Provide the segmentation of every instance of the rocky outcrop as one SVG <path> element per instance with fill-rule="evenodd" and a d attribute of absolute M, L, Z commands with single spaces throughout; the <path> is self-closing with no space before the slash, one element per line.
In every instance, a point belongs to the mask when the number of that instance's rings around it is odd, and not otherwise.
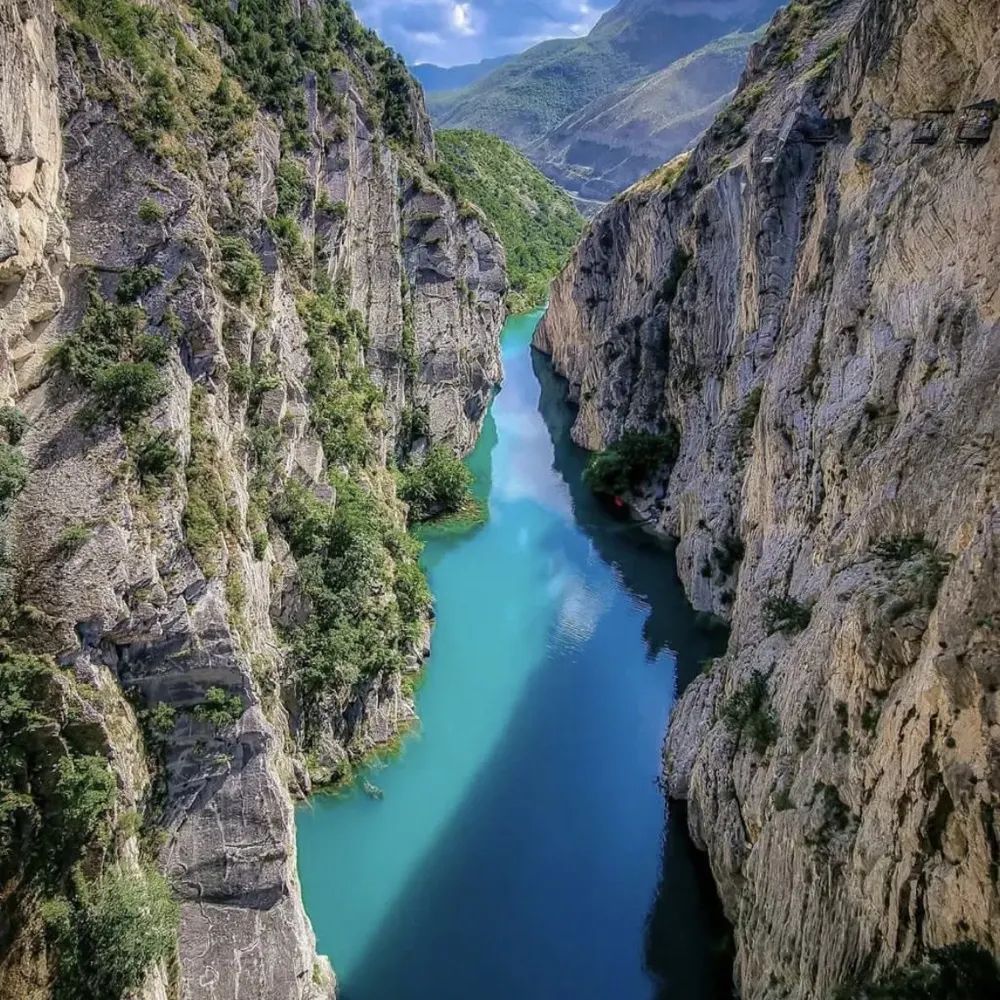
<path fill-rule="evenodd" d="M 347 129 L 320 160 L 317 172 L 330 199 L 346 206 L 346 216 L 330 225 L 331 273 L 351 274 L 350 303 L 367 316 L 372 337 L 367 357 L 377 383 L 387 392 L 386 407 L 398 437 L 400 420 L 407 409 L 426 413 L 432 439 L 452 442 L 463 454 L 473 446 L 493 390 L 500 377 L 498 330 L 504 317 L 505 261 L 502 247 L 482 228 L 477 214 L 461 214 L 453 201 L 429 180 L 421 165 L 382 143 L 366 124 L 363 99 L 346 71 L 338 74 L 334 84 L 345 100 Z M 429 127 L 421 106 L 425 157 L 433 154 Z"/>
<path fill-rule="evenodd" d="M 3 397 L 27 419 L 15 443 L 28 471 L 4 524 L 3 646 L 51 658 L 85 694 L 103 738 L 93 742 L 118 785 L 113 852 L 102 863 L 154 863 L 166 874 L 181 907 L 177 957 L 149 971 L 142 996 L 211 1000 L 316 998 L 334 993 L 330 967 L 317 955 L 297 884 L 292 796 L 309 791 L 308 754 L 323 778 L 396 734 L 414 715 L 403 672 L 416 669 L 426 650 L 428 608 L 414 580 L 413 553 L 400 541 L 391 552 L 366 541 L 382 575 L 369 584 L 359 569 L 350 579 L 373 622 L 407 616 L 396 653 L 365 675 L 329 677 L 322 692 L 326 729 L 305 725 L 303 629 L 317 614 L 314 580 L 326 570 L 319 554 L 301 549 L 342 507 L 370 509 L 393 539 L 405 538 L 405 515 L 387 465 L 434 440 L 464 452 L 472 445 L 500 370 L 498 341 L 506 286 L 503 250 L 435 185 L 431 133 L 416 90 L 346 12 L 345 48 L 328 80 L 303 73 L 303 124 L 268 111 L 239 73 L 238 44 L 170 2 L 94 12 L 89 5 L 0 1 L 0 339 Z M 39 893 L 4 890 L 0 996 L 48 997 L 56 971 L 35 911 Z M 402 103 L 376 110 L 372 75 L 380 61 Z M 389 144 L 384 121 L 391 110 L 402 138 Z M 312 528 L 297 533 L 291 500 Z M 141 831 L 121 817 L 141 815 Z"/>
<path fill-rule="evenodd" d="M 930 948 L 967 940 L 1000 954 L 997 797 L 998 535 L 1000 324 L 998 279 L 1000 127 L 980 144 L 957 143 L 958 109 L 930 116 L 935 142 L 913 143 L 922 114 L 1000 98 L 997 6 L 984 0 L 868 0 L 795 5 L 778 16 L 753 52 L 737 96 L 696 149 L 689 163 L 601 212 L 558 283 L 536 341 L 567 377 L 580 406 L 573 437 L 588 448 L 603 449 L 628 430 L 680 430 L 677 460 L 652 479 L 635 504 L 658 530 L 676 537 L 678 569 L 694 605 L 732 621 L 729 651 L 686 691 L 674 711 L 664 760 L 671 792 L 688 800 L 691 835 L 707 852 L 737 942 L 736 979 L 742 997 L 812 999 L 911 960 Z"/>

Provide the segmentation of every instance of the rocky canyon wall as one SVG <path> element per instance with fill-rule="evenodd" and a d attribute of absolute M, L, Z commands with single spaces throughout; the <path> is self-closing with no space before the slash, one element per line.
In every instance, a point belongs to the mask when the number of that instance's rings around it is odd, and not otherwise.
<path fill-rule="evenodd" d="M 0 0 L 0 355 L 3 637 L 0 672 L 7 754 L 0 766 L 4 805 L 0 819 L 0 997 L 137 995 L 208 1000 L 316 998 L 334 993 L 330 967 L 317 956 L 296 879 L 292 796 L 343 773 L 353 759 L 393 737 L 414 715 L 407 681 L 427 649 L 429 602 L 389 466 L 438 442 L 462 453 L 472 446 L 500 371 L 498 342 L 506 285 L 504 251 L 436 182 L 433 143 L 421 98 L 398 61 L 358 25 L 346 4 L 115 2 Z M 124 885 L 130 899 L 154 897 L 160 871 L 181 903 L 177 947 L 134 940 L 140 973 L 95 968 L 93 915 Z M 65 797 L 74 788 L 87 803 L 70 837 Z M 253 40 L 269 33 L 279 56 L 271 66 Z"/>
<path fill-rule="evenodd" d="M 962 107 L 1000 98 L 1000 8 L 988 0 L 821 0 L 780 11 L 751 57 L 735 100 L 690 156 L 627 193 L 598 216 L 555 288 L 535 345 L 553 356 L 580 407 L 573 437 L 591 450 L 610 446 L 627 431 L 680 431 L 677 458 L 640 489 L 635 508 L 658 530 L 678 539 L 677 566 L 694 605 L 731 621 L 730 648 L 685 691 L 673 715 L 664 763 L 671 793 L 688 801 L 691 836 L 707 851 L 724 906 L 736 930 L 736 985 L 746 998 L 822 998 L 945 945 L 967 940 L 1000 954 L 999 678 L 1000 368 L 1000 127 L 984 126 L 980 142 L 957 142 Z"/>

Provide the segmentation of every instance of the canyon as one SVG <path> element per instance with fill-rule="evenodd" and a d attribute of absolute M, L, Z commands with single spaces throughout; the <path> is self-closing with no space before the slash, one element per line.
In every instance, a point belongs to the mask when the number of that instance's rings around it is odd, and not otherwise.
<path fill-rule="evenodd" d="M 614 613 L 602 631 L 585 607 L 524 595 L 531 662 L 584 663 L 596 688 L 583 698 L 571 673 L 550 703 L 571 705 L 592 730 L 607 665 L 630 650 L 619 719 L 647 701 L 643 729 L 615 728 L 623 747 L 640 735 L 708 865 L 735 939 L 735 989 L 746 1000 L 866 997 L 866 985 L 954 946 L 1000 954 L 1000 451 L 1000 10 L 994 0 L 799 0 L 778 12 L 751 47 L 734 96 L 692 104 L 701 140 L 615 197 L 594 216 L 552 290 L 532 342 L 550 361 L 526 353 L 536 316 L 511 321 L 511 383 L 490 424 L 510 282 L 502 241 L 438 151 L 419 85 L 342 0 L 0 0 L 0 997 L 34 1000 L 319 1000 L 336 995 L 335 971 L 318 951 L 297 876 L 294 803 L 350 779 L 416 721 L 415 693 L 434 618 L 406 477 L 433 459 L 458 478 L 466 455 L 503 513 L 529 497 L 535 559 L 513 559 L 524 534 L 501 518 L 460 546 L 446 533 L 430 555 L 452 560 L 445 648 L 459 667 L 471 662 L 462 567 L 510 558 L 540 586 L 566 559 L 600 584 Z M 547 129 L 595 100 L 613 117 L 618 85 L 663 70 L 648 25 L 660 24 L 661 0 L 627 0 L 596 34 L 637 46 L 626 65 L 603 66 L 598 91 L 562 86 Z M 636 827 L 659 834 L 660 793 L 637 755 L 626 774 L 538 768 L 538 829 L 550 831 L 545 803 L 636 788 Z M 530 667 L 528 653 L 494 705 L 480 734 L 484 761 L 499 744 Z M 728 633 L 726 649 L 697 670 L 651 675 L 670 643 L 669 619 L 684 657 L 718 648 L 695 625 Z M 404 962 L 385 969 L 358 935 L 356 974 L 414 989 Z M 647 971 L 624 933 L 613 957 L 641 993 Z M 627 882 L 636 928 L 658 843 Z M 394 805 L 434 832 L 440 819 L 412 787 Z M 615 813 L 591 803 L 591 842 L 614 844 L 628 829 L 603 830 Z M 603 510 L 581 485 L 627 466 Z M 631 537 L 613 518 L 625 510 L 673 547 Z M 707 928 L 691 983 L 714 980 Z M 716 21 L 695 4 L 697 43 L 711 40 Z M 569 918 L 554 905 L 548 931 L 556 951 Z M 683 620 L 671 560 L 698 619 Z M 489 189 L 489 152 L 477 158 L 473 180 Z M 432 912 L 441 901 L 412 895 L 409 913 Z M 402 879 L 379 889 L 388 914 Z M 547 719 L 533 718 L 538 746 L 551 736 Z M 658 889 L 653 923 L 674 906 Z M 654 744 L 673 705 L 661 762 Z"/>

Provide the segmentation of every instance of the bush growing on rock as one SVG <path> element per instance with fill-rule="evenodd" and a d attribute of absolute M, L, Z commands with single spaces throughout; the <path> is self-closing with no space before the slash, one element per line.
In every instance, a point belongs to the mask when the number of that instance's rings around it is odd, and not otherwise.
<path fill-rule="evenodd" d="M 124 272 L 121 277 L 116 292 L 116 298 L 120 304 L 125 305 L 137 302 L 141 296 L 161 282 L 163 278 L 163 273 L 159 268 L 150 266 L 141 266 Z"/>
<path fill-rule="evenodd" d="M 230 694 L 222 688 L 217 686 L 208 688 L 201 704 L 196 706 L 193 714 L 198 721 L 210 724 L 218 731 L 227 728 L 237 723 L 244 713 L 244 705 L 242 697 L 237 694 Z"/>
<path fill-rule="evenodd" d="M 76 552 L 92 537 L 93 531 L 87 524 L 73 524 L 64 529 L 57 541 L 57 548 L 62 555 L 69 556 Z"/>
<path fill-rule="evenodd" d="M 56 897 L 48 901 L 42 911 L 49 940 L 56 950 L 59 975 L 56 984 L 55 1000 L 119 1000 L 141 987 L 153 965 L 171 954 L 175 947 L 179 911 L 165 879 L 153 870 L 132 871 L 115 866 L 93 883 L 81 875 L 75 881 L 75 898 Z"/>
<path fill-rule="evenodd" d="M 134 442 L 131 446 L 136 473 L 141 483 L 145 485 L 152 483 L 160 483 L 167 479 L 179 465 L 180 457 L 174 445 L 172 436 L 165 432 L 144 435 Z"/>
<path fill-rule="evenodd" d="M 121 425 L 132 424 L 166 395 L 167 387 L 165 381 L 151 361 L 135 362 L 121 362 L 107 367 L 100 372 L 93 383 L 93 390 L 96 404 L 101 412 L 110 416 Z"/>
<path fill-rule="evenodd" d="M 150 198 L 146 198 L 140 203 L 137 213 L 139 220 L 147 224 L 150 224 L 162 221 L 165 217 L 166 213 L 164 208 L 157 202 Z"/>
<path fill-rule="evenodd" d="M 410 504 L 411 519 L 418 521 L 426 520 L 440 515 L 456 513 L 469 502 L 473 476 L 461 461 L 448 449 L 438 444 L 430 449 L 422 462 L 410 464 L 400 472 L 400 496 Z"/>
<path fill-rule="evenodd" d="M 272 512 L 295 556 L 299 567 L 297 583 L 308 603 L 309 615 L 288 628 L 297 692 L 308 727 L 314 722 L 324 694 L 337 692 L 348 684 L 402 667 L 419 637 L 431 596 L 416 561 L 420 546 L 398 524 L 392 511 L 355 481 L 336 474 L 331 478 L 338 497 L 334 506 L 319 499 L 303 485 L 288 481 Z"/>
<path fill-rule="evenodd" d="M 738 419 L 738 424 L 742 437 L 746 437 L 752 430 L 755 424 L 760 410 L 762 395 L 762 388 L 758 386 L 751 391 L 740 411 Z"/>
<path fill-rule="evenodd" d="M 735 693 L 723 705 L 721 716 L 728 729 L 738 737 L 745 737 L 756 752 L 762 753 L 776 742 L 778 734 L 778 725 L 770 706 L 770 697 L 766 679 L 762 673 L 757 672 Z"/>
<path fill-rule="evenodd" d="M 191 398 L 191 450 L 185 473 L 188 495 L 182 521 L 187 545 L 206 578 L 212 578 L 220 573 L 224 540 L 227 534 L 239 526 L 235 523 L 235 509 L 230 506 L 222 456 L 208 420 L 208 395 L 202 387 L 196 387 Z"/>
<path fill-rule="evenodd" d="M 219 246 L 222 264 L 220 274 L 224 289 L 231 297 L 240 302 L 254 302 L 259 298 L 263 285 L 263 271 L 260 261 L 246 240 L 238 237 L 224 237 L 219 240 Z"/>
<path fill-rule="evenodd" d="M 765 629 L 769 635 L 778 632 L 789 635 L 802 631 L 808 626 L 811 618 L 811 609 L 793 598 L 772 596 L 764 602 L 763 615 Z"/>
<path fill-rule="evenodd" d="M 889 608 L 889 617 L 894 619 L 914 608 L 932 609 L 936 603 L 939 590 L 951 567 L 952 556 L 938 552 L 935 546 L 920 534 L 909 536 L 891 536 L 876 543 L 871 549 L 893 572 L 895 587 L 895 597 Z"/>
<path fill-rule="evenodd" d="M 295 160 L 289 157 L 283 157 L 279 164 L 276 175 L 277 201 L 277 215 L 296 217 L 300 212 L 308 193 L 307 175 L 303 166 Z"/>
<path fill-rule="evenodd" d="M 15 498 L 24 488 L 28 480 L 28 464 L 19 450 L 7 444 L 0 443 L 0 516 L 8 512 Z"/>
<path fill-rule="evenodd" d="M 915 964 L 888 973 L 873 984 L 842 987 L 835 996 L 835 1000 L 993 1000 L 1000 995 L 1000 970 L 995 959 L 983 948 L 970 941 L 930 950 L 925 959 Z"/>
<path fill-rule="evenodd" d="M 124 426 L 132 424 L 165 395 L 168 386 L 157 368 L 166 362 L 169 349 L 166 339 L 148 332 L 146 311 L 136 305 L 110 302 L 102 296 L 95 280 L 90 283 L 88 306 L 78 329 L 59 343 L 50 354 L 50 364 L 68 374 L 91 391 L 92 399 L 84 414 L 90 423 L 105 415 Z M 148 276 L 133 287 L 145 286 Z"/>
<path fill-rule="evenodd" d="M 732 535 L 727 535 L 720 539 L 720 543 L 712 548 L 712 556 L 720 572 L 725 576 L 729 576 L 744 557 L 745 547 L 741 539 Z"/>
<path fill-rule="evenodd" d="M 7 442 L 11 445 L 17 445 L 21 440 L 29 424 L 27 417 L 17 407 L 9 406 L 0 407 L 0 427 L 6 432 Z"/>
<path fill-rule="evenodd" d="M 58 848 L 64 853 L 78 849 L 78 845 L 96 836 L 102 840 L 106 839 L 108 831 L 106 821 L 114 803 L 116 792 L 115 780 L 104 758 L 96 755 L 61 757 L 56 768 L 57 778 L 54 792 L 56 808 L 58 812 Z"/>
<path fill-rule="evenodd" d="M 585 482 L 596 493 L 611 496 L 620 496 L 631 492 L 660 467 L 676 458 L 679 445 L 677 433 L 672 429 L 667 433 L 659 435 L 634 432 L 627 433 L 612 446 L 590 458 L 584 476 Z"/>

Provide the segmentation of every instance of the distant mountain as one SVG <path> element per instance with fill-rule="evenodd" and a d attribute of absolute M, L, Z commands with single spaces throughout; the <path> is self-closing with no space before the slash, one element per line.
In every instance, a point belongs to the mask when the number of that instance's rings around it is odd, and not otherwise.
<path fill-rule="evenodd" d="M 530 157 L 546 174 L 581 201 L 606 201 L 692 144 L 718 112 L 738 83 L 750 47 L 762 32 L 737 32 L 718 39 L 660 70 L 593 102 L 567 118 L 526 150 Z"/>
<path fill-rule="evenodd" d="M 757 27 L 779 4 L 776 0 L 622 0 L 605 14 L 586 37 L 575 39 L 556 39 L 539 44 L 463 89 L 429 95 L 430 109 L 438 127 L 480 128 L 499 135 L 527 150 L 569 116 L 623 86 L 655 72 L 728 33 Z"/>
<path fill-rule="evenodd" d="M 443 67 L 428 63 L 422 63 L 409 67 L 412 75 L 420 82 L 426 93 L 454 90 L 471 85 L 514 58 L 513 54 L 486 59 L 477 63 L 460 65 L 453 67 Z"/>
<path fill-rule="evenodd" d="M 568 195 L 553 184 L 516 149 L 498 137 L 477 131 L 443 130 L 436 134 L 438 156 L 445 176 L 457 195 L 479 208 L 502 241 L 506 250 L 510 285 L 507 304 L 513 312 L 525 311 L 546 301 L 549 282 L 566 262 L 583 229 L 584 221 Z"/>

